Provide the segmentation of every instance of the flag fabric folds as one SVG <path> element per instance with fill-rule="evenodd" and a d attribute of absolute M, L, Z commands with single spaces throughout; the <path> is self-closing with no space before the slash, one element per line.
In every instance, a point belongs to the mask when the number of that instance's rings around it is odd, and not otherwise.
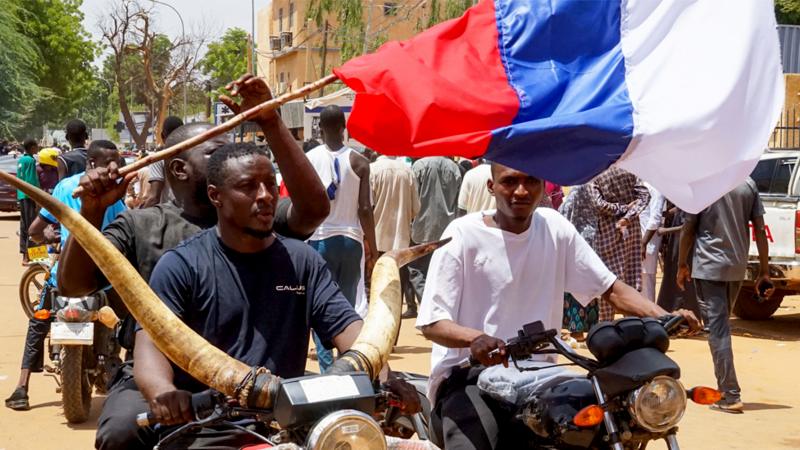
<path fill-rule="evenodd" d="M 406 41 L 385 43 L 377 52 L 353 59 L 333 72 L 357 93 L 347 127 L 352 137 L 383 154 L 412 156 L 451 155 L 486 158 L 563 185 L 584 183 L 615 163 L 645 179 L 683 209 L 695 213 L 737 185 L 749 174 L 766 146 L 783 104 L 783 83 L 778 39 L 772 3 L 766 0 L 738 1 L 735 8 L 709 1 L 666 0 L 482 0 L 461 17 L 438 25 Z"/>

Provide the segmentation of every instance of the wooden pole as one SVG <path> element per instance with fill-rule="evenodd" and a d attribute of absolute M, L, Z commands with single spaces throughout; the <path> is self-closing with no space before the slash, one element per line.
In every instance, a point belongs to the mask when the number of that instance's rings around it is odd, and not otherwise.
<path fill-rule="evenodd" d="M 120 169 L 119 174 L 124 176 L 159 161 L 165 160 L 208 140 L 232 130 L 244 122 L 265 111 L 274 111 L 284 104 L 292 100 L 305 97 L 312 92 L 316 91 L 338 80 L 335 75 L 331 74 L 299 89 L 285 94 L 251 108 L 233 117 L 229 120 L 196 136 L 156 153 L 150 155 Z M 81 197 L 83 189 L 79 186 L 73 193 L 73 198 Z"/>

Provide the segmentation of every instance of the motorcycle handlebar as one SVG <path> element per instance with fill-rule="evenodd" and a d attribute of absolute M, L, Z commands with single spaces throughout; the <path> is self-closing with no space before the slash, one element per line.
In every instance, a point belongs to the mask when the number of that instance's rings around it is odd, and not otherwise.
<path fill-rule="evenodd" d="M 669 316 L 666 316 L 661 319 L 662 324 L 665 329 L 670 336 L 677 331 L 679 327 L 685 323 L 685 317 L 678 315 L 673 315 Z"/>
<path fill-rule="evenodd" d="M 224 396 L 218 392 L 213 390 L 207 390 L 201 392 L 192 394 L 191 402 L 191 406 L 195 420 L 199 420 L 208 417 L 214 410 L 217 404 L 224 401 Z M 139 427 L 146 427 L 156 425 L 158 422 L 155 415 L 150 411 L 140 413 L 136 417 L 136 422 Z"/>

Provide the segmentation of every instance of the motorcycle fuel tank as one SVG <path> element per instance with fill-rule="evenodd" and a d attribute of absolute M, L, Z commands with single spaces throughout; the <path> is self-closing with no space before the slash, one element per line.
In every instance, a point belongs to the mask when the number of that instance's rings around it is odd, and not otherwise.
<path fill-rule="evenodd" d="M 545 438 L 549 442 L 558 442 L 558 448 L 588 448 L 595 439 L 599 430 L 599 426 L 591 428 L 580 428 L 573 423 L 573 418 L 582 409 L 597 402 L 591 383 L 588 379 L 575 378 L 545 389 L 525 410 L 534 413 L 530 416 L 522 418 L 526 424 L 538 435 Z"/>

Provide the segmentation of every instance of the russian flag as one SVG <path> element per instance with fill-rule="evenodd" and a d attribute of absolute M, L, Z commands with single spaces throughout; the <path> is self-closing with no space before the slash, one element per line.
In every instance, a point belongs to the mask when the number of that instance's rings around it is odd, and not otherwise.
<path fill-rule="evenodd" d="M 417 157 L 437 155 L 481 156 L 563 185 L 583 184 L 613 164 L 637 174 L 686 211 L 697 212 L 739 184 L 751 171 L 765 147 L 782 108 L 784 91 L 778 38 L 772 0 L 717 1 L 698 0 L 482 0 L 459 18 L 438 25 L 405 42 L 388 42 L 376 52 L 349 61 L 333 72 L 357 93 L 347 127 L 352 137 L 382 153 Z"/>

